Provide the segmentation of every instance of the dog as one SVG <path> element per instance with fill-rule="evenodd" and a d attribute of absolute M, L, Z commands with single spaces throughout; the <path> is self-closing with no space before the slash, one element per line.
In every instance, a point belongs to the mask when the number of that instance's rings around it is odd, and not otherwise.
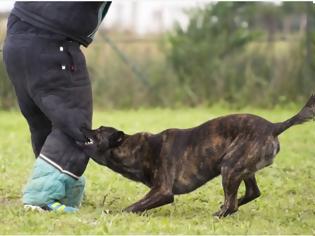
<path fill-rule="evenodd" d="M 237 211 L 239 206 L 243 205 L 259 197 L 260 193 L 255 177 L 257 171 L 267 166 L 271 165 L 280 148 L 278 139 L 279 135 L 293 125 L 301 124 L 315 117 L 315 95 L 312 95 L 300 112 L 286 121 L 278 123 L 272 123 L 261 117 L 250 114 L 234 114 L 216 118 L 193 128 L 185 129 L 168 129 L 157 134 L 143 132 L 130 135 L 111 127 L 101 127 L 95 130 L 81 129 L 88 141 L 84 143 L 78 143 L 82 150 L 100 165 L 104 165 L 130 179 L 136 181 L 141 182 L 151 189 L 144 197 L 124 210 L 128 212 L 141 212 L 174 202 L 174 195 L 189 193 L 214 178 L 221 174 L 224 193 L 224 202 L 220 209 L 214 215 L 220 218 L 231 214 Z M 238 188 L 243 180 L 246 188 L 244 196 L 237 199 Z"/>

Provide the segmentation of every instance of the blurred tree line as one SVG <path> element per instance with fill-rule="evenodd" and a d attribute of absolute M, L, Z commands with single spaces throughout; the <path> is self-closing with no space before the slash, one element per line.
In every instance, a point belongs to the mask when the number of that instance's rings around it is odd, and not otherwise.
<path fill-rule="evenodd" d="M 275 104 L 293 102 L 303 99 L 315 90 L 315 6 L 310 2 L 287 2 L 280 5 L 260 2 L 253 3 L 231 2 L 224 2 L 213 5 L 209 5 L 204 9 L 196 9 L 189 12 L 190 18 L 188 29 L 184 30 L 178 26 L 170 36 L 170 48 L 167 53 L 169 61 L 172 65 L 183 89 L 187 92 L 186 100 L 188 104 L 195 105 L 201 103 L 215 103 L 220 99 L 237 106 L 241 106 L 250 104 L 264 106 L 271 106 Z"/>
<path fill-rule="evenodd" d="M 121 32 L 117 30 L 100 30 L 94 42 L 85 52 L 92 82 L 95 107 L 103 108 L 168 107 L 210 105 L 217 103 L 238 107 L 250 105 L 264 107 L 271 107 L 275 105 L 285 105 L 304 101 L 315 89 L 315 7 L 311 2 L 287 2 L 279 4 L 259 2 L 220 2 L 216 4 L 211 3 L 202 8 L 187 9 L 189 20 L 187 28 L 182 28 L 179 24 L 174 26 L 174 30 L 162 35 L 147 35 L 141 39 L 132 32 Z M 0 61 L 0 108 L 10 108 L 16 106 L 12 88 L 6 76 L 2 61 Z M 108 36 L 113 39 L 108 41 Z"/>

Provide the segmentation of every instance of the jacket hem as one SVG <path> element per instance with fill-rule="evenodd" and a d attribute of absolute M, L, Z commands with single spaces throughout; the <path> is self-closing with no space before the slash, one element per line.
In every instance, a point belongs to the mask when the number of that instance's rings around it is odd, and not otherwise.
<path fill-rule="evenodd" d="M 40 152 L 39 158 L 45 161 L 50 164 L 56 168 L 61 172 L 70 176 L 73 178 L 77 179 L 77 180 L 81 177 L 79 176 L 78 176 L 66 170 L 65 170 L 59 165 L 53 161 L 51 160 L 46 156 L 41 153 Z"/>

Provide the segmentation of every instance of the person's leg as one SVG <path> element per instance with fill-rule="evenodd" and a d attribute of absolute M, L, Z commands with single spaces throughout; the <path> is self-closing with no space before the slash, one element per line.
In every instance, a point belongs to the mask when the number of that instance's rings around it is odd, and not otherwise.
<path fill-rule="evenodd" d="M 86 177 L 82 176 L 77 180 L 71 179 L 67 179 L 66 184 L 66 197 L 60 201 L 64 204 L 71 207 L 79 207 L 82 201 L 83 197 L 84 190 L 85 186 L 85 178 Z"/>
<path fill-rule="evenodd" d="M 23 204 L 28 207 L 31 206 L 38 206 L 45 210 L 53 210 L 67 212 L 72 212 L 76 211 L 79 206 L 82 199 L 84 187 L 84 180 L 83 175 L 77 180 L 61 172 L 41 158 L 38 158 L 35 162 L 31 177 L 29 179 L 24 189 L 23 194 Z"/>
<path fill-rule="evenodd" d="M 61 130 L 53 128 L 52 132 L 48 136 L 39 156 L 35 163 L 33 171 L 23 192 L 23 203 L 26 205 L 35 205 L 43 207 L 54 201 L 58 201 L 63 204 L 73 207 L 78 207 L 82 199 L 85 185 L 85 177 L 74 174 L 75 171 L 68 171 L 71 170 L 79 170 L 82 166 L 82 162 L 75 162 L 72 158 L 78 157 L 79 159 L 84 157 L 74 144 L 73 140 L 63 133 Z M 68 162 L 66 157 L 70 157 Z"/>
<path fill-rule="evenodd" d="M 30 93 L 36 104 L 52 122 L 52 131 L 48 136 L 39 155 L 39 157 L 55 167 L 64 174 L 65 196 L 66 197 L 55 199 L 68 206 L 79 206 L 82 199 L 85 183 L 84 179 L 82 175 L 87 165 L 89 158 L 80 150 L 75 141 L 85 141 L 85 137 L 81 133 L 80 128 L 85 127 L 91 128 L 92 112 L 92 95 L 90 82 L 87 71 L 84 57 L 79 48 L 77 43 L 64 41 L 66 42 L 49 42 L 40 53 L 40 61 L 38 74 L 32 82 L 30 87 Z M 67 66 L 65 70 L 61 67 L 63 63 Z M 41 47 L 40 43 L 46 44 L 46 42 L 39 42 L 37 45 Z M 60 47 L 62 47 L 63 51 L 59 51 Z M 75 67 L 72 71 L 71 66 Z"/>
<path fill-rule="evenodd" d="M 29 95 L 27 89 L 26 81 L 27 73 L 24 73 L 25 71 L 23 57 L 23 49 L 19 48 L 18 45 L 12 45 L 7 39 L 6 43 L 4 57 L 8 74 L 11 81 L 14 86 L 21 112 L 27 121 L 31 132 L 31 137 L 33 150 L 36 158 L 39 156 L 42 147 L 51 131 L 51 122 L 37 106 Z M 45 207 L 47 209 L 49 204 L 53 204 L 58 199 L 67 199 L 66 195 L 69 190 L 66 185 L 66 182 L 70 180 L 73 181 L 73 178 L 66 176 L 59 171 L 58 169 L 39 158 L 35 162 L 32 172 L 32 174 L 25 187 L 23 194 L 23 203 L 27 208 L 34 209 L 34 206 Z M 50 207 L 67 212 L 72 212 L 76 210 L 75 208 L 63 206 L 59 204 Z M 78 193 L 78 197 L 83 194 Z M 71 204 L 74 206 L 79 204 Z"/>
<path fill-rule="evenodd" d="M 72 206 L 78 206 L 82 198 L 84 183 L 82 176 L 88 162 L 88 157 L 76 147 L 75 140 L 81 135 L 79 131 L 81 126 L 91 127 L 92 102 L 90 82 L 87 73 L 84 57 L 77 46 L 75 51 L 81 53 L 79 57 L 84 64 L 77 64 L 79 71 L 62 71 L 60 65 L 65 63 L 68 65 L 74 61 L 65 54 L 60 54 L 58 44 L 51 40 L 42 40 L 38 38 L 30 38 L 27 34 L 23 35 L 19 34 L 8 37 L 5 44 L 5 61 L 9 76 L 16 89 L 24 116 L 29 117 L 33 108 L 38 108 L 50 122 L 44 122 L 46 129 L 41 133 L 36 132 L 39 118 L 35 115 L 33 120 L 28 119 L 32 136 L 32 141 L 35 155 L 39 153 L 39 157 L 36 161 L 32 174 L 24 190 L 23 199 L 24 204 L 44 207 L 52 210 L 66 208 L 55 203 L 51 204 L 50 201 L 60 201 L 64 203 L 68 203 Z M 54 52 L 41 53 L 46 49 L 50 50 L 53 48 Z"/>
<path fill-rule="evenodd" d="M 77 179 L 83 174 L 89 159 L 83 151 L 77 146 L 76 141 L 87 141 L 80 129 L 83 127 L 91 128 L 92 116 L 92 96 L 91 85 L 85 62 L 85 59 L 77 43 L 69 41 L 50 41 L 38 39 L 31 42 L 40 50 L 36 56 L 38 59 L 34 61 L 32 81 L 29 82 L 29 94 L 40 109 L 52 122 L 52 131 L 48 137 L 41 151 L 42 156 L 44 156 L 52 162 L 58 165 L 64 170 L 70 173 L 71 176 Z"/>
<path fill-rule="evenodd" d="M 36 105 L 30 97 L 26 92 L 26 91 L 21 88 L 16 88 L 16 93 L 18 101 L 19 106 L 22 113 L 28 123 L 31 135 L 32 147 L 36 158 L 38 157 L 47 137 L 50 133 L 52 128 L 51 122 L 45 115 Z"/>
<path fill-rule="evenodd" d="M 14 38 L 12 33 L 20 33 L 26 26 L 19 24 L 19 19 L 13 15 L 10 15 L 8 22 L 8 34 L 5 43 L 4 48 L 3 57 L 6 67 L 7 72 L 11 81 L 14 86 L 20 109 L 23 115 L 26 119 L 28 123 L 31 134 L 32 146 L 36 159 L 48 135 L 51 131 L 51 122 L 45 115 L 38 107 L 30 96 L 28 92 L 28 87 L 27 83 L 29 75 L 29 70 L 26 65 L 27 65 L 26 61 L 28 56 L 25 48 L 27 47 L 27 40 Z"/>
<path fill-rule="evenodd" d="M 31 119 L 28 119 L 28 123 L 30 128 L 32 144 L 33 150 L 36 158 L 38 157 L 47 137 L 50 133 L 52 128 L 50 120 L 38 109 L 38 112 L 37 112 L 33 115 Z"/>
<path fill-rule="evenodd" d="M 65 197 L 65 184 L 63 183 L 62 174 L 60 171 L 56 170 L 56 168 L 40 158 L 37 159 L 33 168 L 31 177 L 29 179 L 24 189 L 23 194 L 23 203 L 26 205 L 34 205 L 42 207 L 56 200 L 57 199 L 61 199 Z"/>

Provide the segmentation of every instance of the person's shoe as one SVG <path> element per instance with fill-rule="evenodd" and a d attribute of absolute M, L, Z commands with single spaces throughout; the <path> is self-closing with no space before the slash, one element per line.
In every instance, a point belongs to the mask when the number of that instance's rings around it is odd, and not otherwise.
<path fill-rule="evenodd" d="M 70 207 L 60 203 L 61 202 L 56 201 L 51 203 L 50 203 L 45 206 L 41 207 L 43 210 L 50 211 L 58 212 L 73 213 L 77 211 L 78 211 L 78 209 L 73 207 Z"/>
<path fill-rule="evenodd" d="M 28 211 L 29 211 L 44 212 L 44 208 L 43 210 L 42 208 L 38 206 L 28 205 L 24 205 L 24 209 Z"/>

